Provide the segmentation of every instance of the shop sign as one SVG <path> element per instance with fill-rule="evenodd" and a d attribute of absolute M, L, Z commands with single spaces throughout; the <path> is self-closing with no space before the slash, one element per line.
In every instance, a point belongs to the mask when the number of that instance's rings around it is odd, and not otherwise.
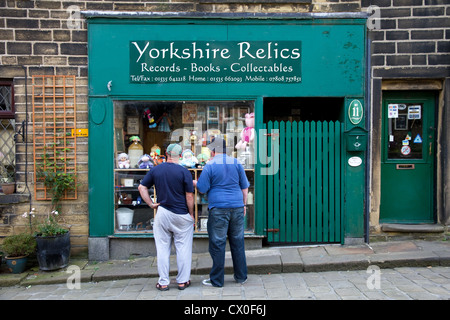
<path fill-rule="evenodd" d="M 130 41 L 130 83 L 194 83 L 198 84 L 217 83 L 301 83 L 301 41 L 295 41 L 149 41 Z"/>
<path fill-rule="evenodd" d="M 71 129 L 71 137 L 76 137 L 74 136 L 81 137 L 88 137 L 88 129 L 84 128 L 86 129 Z"/>
<path fill-rule="evenodd" d="M 363 115 L 363 109 L 362 105 L 360 101 L 355 99 L 349 104 L 348 113 L 349 120 L 350 120 L 352 124 L 356 125 L 360 123 L 362 119 Z"/>

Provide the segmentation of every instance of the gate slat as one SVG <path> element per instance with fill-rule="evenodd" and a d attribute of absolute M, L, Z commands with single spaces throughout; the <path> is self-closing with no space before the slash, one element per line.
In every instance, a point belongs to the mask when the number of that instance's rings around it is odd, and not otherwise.
<path fill-rule="evenodd" d="M 298 176 L 299 185 L 298 188 L 298 229 L 299 241 L 301 242 L 305 241 L 304 234 L 304 216 L 305 218 L 304 199 L 305 196 L 304 191 L 304 178 L 305 174 L 304 151 L 305 140 L 304 137 L 304 123 L 299 121 L 298 126 L 298 171 L 299 169 Z"/>
<path fill-rule="evenodd" d="M 323 194 L 322 199 L 323 199 L 322 232 L 322 241 L 327 242 L 329 238 L 328 234 L 329 226 L 329 211 L 328 213 L 329 196 L 328 192 L 329 188 L 329 177 L 328 173 L 329 169 L 329 139 L 328 122 L 324 121 L 322 127 L 323 131 L 323 135 L 322 137 L 323 141 L 322 146 L 323 144 Z"/>
<path fill-rule="evenodd" d="M 304 200 L 305 204 L 304 209 L 304 223 L 303 227 L 305 236 L 304 241 L 307 242 L 311 241 L 310 224 L 311 200 L 310 195 L 311 191 L 310 176 L 311 171 L 310 168 L 310 137 L 311 133 L 310 128 L 310 124 L 307 120 L 305 123 L 305 129 L 304 133 L 305 133 L 304 141 L 305 145 L 304 152 L 305 166 L 303 183 L 304 185 Z"/>
<path fill-rule="evenodd" d="M 264 203 L 261 203 L 261 201 L 256 201 L 255 212 L 262 212 L 263 216 L 262 222 L 261 219 L 254 219 L 255 223 L 255 230 L 258 234 L 262 229 L 267 236 L 267 231 L 264 229 L 267 228 L 267 221 L 269 212 L 267 203 L 268 199 L 267 196 L 263 198 Z M 268 175 L 265 171 L 265 175 L 261 175 L 259 181 L 263 184 L 260 186 L 256 180 L 259 175 L 255 175 L 255 189 L 259 193 L 265 190 L 269 190 L 267 189 Z M 270 150 L 268 148 L 267 139 L 259 139 L 258 135 L 257 145 L 257 149 L 254 150 L 263 151 L 262 150 L 266 151 Z M 255 165 L 255 173 L 257 168 L 259 172 L 263 172 L 263 168 Z M 268 133 L 267 128 L 267 124 L 263 122 L 263 128 L 267 134 Z M 262 158 L 260 152 L 256 153 L 255 151 L 255 158 L 258 157 Z M 269 155 L 267 152 L 265 155 Z M 256 226 L 258 222 L 258 227 Z M 256 195 L 256 193 L 253 194 Z"/>
<path fill-rule="evenodd" d="M 292 242 L 292 218 L 293 214 L 292 209 L 292 204 L 291 202 L 293 189 L 292 184 L 292 173 L 291 169 L 292 159 L 292 131 L 291 122 L 287 121 L 286 124 L 286 132 L 285 155 L 286 172 L 285 170 L 286 191 L 285 218 L 285 242 Z"/>
<path fill-rule="evenodd" d="M 274 203 L 273 226 L 273 230 L 280 230 L 280 218 L 279 220 L 280 212 L 280 183 L 281 185 L 280 176 L 280 172 L 283 165 L 282 163 L 281 154 L 279 155 L 273 155 L 276 156 L 280 156 L 279 166 L 279 170 L 273 175 L 274 179 L 273 181 L 274 187 Z M 273 232 L 274 241 L 277 242 L 281 241 L 280 240 L 280 232 Z M 279 129 L 279 124 L 278 122 L 274 122 L 274 129 L 280 130 Z M 281 145 L 282 138 L 281 136 L 281 132 L 279 132 L 280 144 Z"/>
<path fill-rule="evenodd" d="M 316 231 L 316 216 L 317 210 L 316 212 L 317 207 L 316 184 L 317 180 L 316 167 L 317 162 L 316 161 L 316 122 L 311 122 L 311 139 L 310 144 L 311 152 L 310 150 L 311 180 L 310 182 L 311 198 L 310 223 L 311 241 L 316 242 L 317 238 Z"/>
<path fill-rule="evenodd" d="M 300 212 L 298 207 L 299 189 L 299 183 L 298 179 L 299 171 L 302 168 L 297 164 L 299 164 L 298 155 L 299 139 L 298 128 L 298 124 L 295 120 L 292 124 L 292 200 L 292 242 L 299 242 L 298 231 L 298 223 Z"/>
<path fill-rule="evenodd" d="M 341 241 L 341 223 L 342 209 L 341 198 L 343 194 L 343 188 L 341 188 L 341 166 L 340 162 L 341 155 L 340 157 L 342 147 L 341 144 L 341 135 L 343 132 L 343 126 L 337 122 L 337 124 L 335 127 L 335 175 L 336 173 L 335 182 L 335 241 Z M 341 214 L 337 216 L 336 212 L 341 212 Z"/>
<path fill-rule="evenodd" d="M 269 242 L 274 242 L 273 232 L 270 231 L 275 227 L 273 226 L 274 212 L 274 170 L 272 165 L 267 177 L 267 193 L 268 197 L 267 202 L 268 202 L 267 206 L 268 210 L 267 223 L 266 233 Z M 274 157 L 273 150 L 273 143 L 271 137 L 270 139 L 270 135 L 273 131 L 273 124 L 271 120 L 267 124 L 267 129 L 268 137 L 267 141 L 268 149 L 268 155 L 273 158 Z"/>
<path fill-rule="evenodd" d="M 322 169 L 323 171 L 322 151 L 323 153 L 322 146 L 322 134 L 323 136 L 322 127 L 322 122 L 317 122 L 316 125 L 316 159 L 317 159 L 316 164 L 317 175 L 316 186 L 316 199 L 317 203 L 316 210 L 317 208 L 316 215 L 316 238 L 317 242 L 322 242 L 323 240 L 322 220 L 323 216 L 323 179 L 322 181 L 323 176 Z"/>
<path fill-rule="evenodd" d="M 280 169 L 279 180 L 280 188 L 278 197 L 279 197 L 280 208 L 279 215 L 279 230 L 280 228 L 279 237 L 279 241 L 285 242 L 286 232 L 286 171 L 286 133 L 285 122 L 281 120 L 280 124 Z"/>
<path fill-rule="evenodd" d="M 334 243 L 335 239 L 335 220 L 334 222 L 335 216 L 335 198 L 336 194 L 334 188 L 334 184 L 335 174 L 334 170 L 335 166 L 335 129 L 334 122 L 330 122 L 329 125 L 329 185 L 330 189 L 329 194 L 329 241 Z"/>

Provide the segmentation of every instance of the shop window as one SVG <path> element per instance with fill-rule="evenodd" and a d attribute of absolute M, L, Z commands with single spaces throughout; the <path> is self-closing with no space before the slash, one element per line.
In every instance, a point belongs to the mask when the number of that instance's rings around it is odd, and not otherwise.
<path fill-rule="evenodd" d="M 14 139 L 15 131 L 15 116 L 13 80 L 1 80 L 0 83 L 0 168 L 1 170 L 0 175 L 2 183 L 13 182 L 15 175 L 15 143 Z"/>
<path fill-rule="evenodd" d="M 241 139 L 241 133 L 246 125 L 246 115 L 254 112 L 254 101 L 116 101 L 114 105 L 115 191 L 115 233 L 139 232 L 143 233 L 152 232 L 155 212 L 151 209 L 141 200 L 137 187 L 147 171 L 165 161 L 165 150 L 170 143 L 179 143 L 183 149 L 183 156 L 180 160 L 180 164 L 186 167 L 191 172 L 193 179 L 198 179 L 201 174 L 203 166 L 208 162 L 210 155 L 207 145 L 217 137 L 223 137 L 227 142 L 227 154 L 238 159 L 243 165 L 250 183 L 247 211 L 245 220 L 247 232 L 254 232 L 254 169 L 253 146 L 252 142 L 241 148 L 235 148 Z M 206 231 L 206 225 L 208 217 L 208 203 L 207 196 L 195 191 L 195 232 L 201 233 Z M 151 197 L 157 201 L 157 190 L 149 189 Z"/>

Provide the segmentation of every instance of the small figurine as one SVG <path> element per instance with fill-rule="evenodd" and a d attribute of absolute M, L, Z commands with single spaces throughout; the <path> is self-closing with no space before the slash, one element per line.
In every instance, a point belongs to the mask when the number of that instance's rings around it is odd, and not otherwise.
<path fill-rule="evenodd" d="M 198 165 L 198 161 L 193 152 L 189 149 L 186 150 L 182 152 L 182 159 L 180 162 L 180 164 L 186 167 L 190 168 L 194 168 L 197 163 Z"/>
<path fill-rule="evenodd" d="M 199 161 L 198 165 L 202 167 L 204 167 L 209 160 L 210 159 L 210 155 L 209 157 L 208 155 L 204 153 L 200 153 L 197 157 L 198 161 Z"/>
<path fill-rule="evenodd" d="M 158 165 L 160 163 L 158 162 L 159 154 L 156 152 L 154 151 L 150 153 L 150 156 L 154 164 L 154 165 Z"/>
<path fill-rule="evenodd" d="M 127 169 L 130 168 L 130 161 L 128 155 L 125 153 L 120 153 L 117 158 L 118 166 L 119 168 L 123 168 Z"/>
<path fill-rule="evenodd" d="M 149 108 L 146 108 L 144 111 L 144 116 L 146 116 L 149 122 L 149 128 L 155 128 L 157 126 L 157 122 L 156 124 L 153 116 Z"/>
<path fill-rule="evenodd" d="M 154 165 L 152 160 L 150 156 L 151 155 L 145 154 L 139 159 L 138 164 L 139 168 L 142 169 L 149 169 L 153 167 Z"/>
<path fill-rule="evenodd" d="M 249 143 L 251 143 L 254 139 L 255 135 L 254 124 L 254 113 L 247 113 L 245 116 L 245 120 L 246 128 L 243 129 L 241 133 L 241 140 L 235 145 L 236 149 L 245 149 Z"/>

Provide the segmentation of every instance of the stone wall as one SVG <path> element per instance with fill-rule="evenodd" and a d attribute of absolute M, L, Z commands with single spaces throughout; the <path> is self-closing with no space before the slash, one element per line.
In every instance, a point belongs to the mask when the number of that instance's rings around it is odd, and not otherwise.
<path fill-rule="evenodd" d="M 450 75 L 449 55 L 450 51 L 450 2 L 446 0 L 362 0 L 363 11 L 371 5 L 377 6 L 380 19 L 380 26 L 371 30 L 372 48 L 372 78 L 444 78 Z"/>

